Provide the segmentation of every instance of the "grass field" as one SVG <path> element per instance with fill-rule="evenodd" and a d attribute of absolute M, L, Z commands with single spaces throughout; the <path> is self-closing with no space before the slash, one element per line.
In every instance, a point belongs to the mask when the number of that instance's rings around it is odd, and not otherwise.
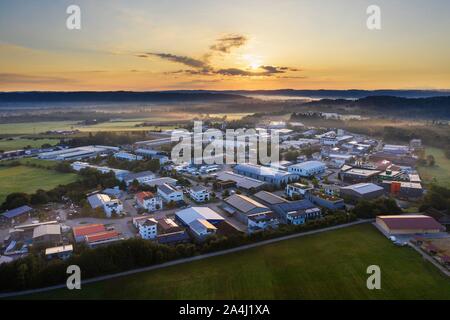
<path fill-rule="evenodd" d="M 427 167 L 421 166 L 417 168 L 423 180 L 427 183 L 435 181 L 439 185 L 450 188 L 450 159 L 446 158 L 446 157 L 442 149 L 430 147 L 426 147 L 426 155 L 433 155 L 437 164 L 433 167 Z"/>
<path fill-rule="evenodd" d="M 383 236 L 371 224 L 364 224 L 330 232 L 293 239 L 240 252 L 158 270 L 86 285 L 80 290 L 58 290 L 31 296 L 40 299 L 76 298 L 81 299 L 432 299 L 450 299 L 450 280 L 439 273 L 435 267 L 421 258 L 413 249 L 395 246 Z M 381 290 L 370 290 L 366 289 L 367 267 L 375 264 L 381 267 Z"/>
<path fill-rule="evenodd" d="M 0 167 L 0 203 L 3 203 L 7 195 L 13 192 L 21 192 L 32 193 L 38 189 L 49 190 L 61 184 L 64 185 L 72 182 L 77 179 L 77 175 L 70 173 L 62 173 L 52 170 L 22 166 L 18 166 L 14 167 Z"/>
<path fill-rule="evenodd" d="M 58 143 L 60 139 L 38 139 L 38 140 L 22 138 L 15 138 L 11 140 L 6 139 L 0 140 L 0 150 L 7 151 L 14 150 L 23 149 L 24 147 L 31 146 L 31 148 L 40 148 L 43 144 L 47 144 L 54 145 Z"/>

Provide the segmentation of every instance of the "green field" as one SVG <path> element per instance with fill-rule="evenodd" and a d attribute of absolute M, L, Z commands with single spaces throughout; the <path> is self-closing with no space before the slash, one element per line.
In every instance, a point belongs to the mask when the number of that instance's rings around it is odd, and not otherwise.
<path fill-rule="evenodd" d="M 41 299 L 75 298 L 82 299 L 432 299 L 450 299 L 450 279 L 446 278 L 432 265 L 422 259 L 418 253 L 409 248 L 395 246 L 383 236 L 371 224 L 366 224 L 281 242 L 244 251 L 153 271 L 86 285 L 80 290 L 59 290 L 39 294 L 31 297 Z M 366 267 L 376 264 L 381 268 L 381 290 L 367 290 L 366 285 Z"/>
<path fill-rule="evenodd" d="M 28 146 L 31 146 L 31 148 L 40 148 L 43 144 L 47 144 L 54 145 L 58 143 L 60 139 L 40 139 L 34 140 L 36 139 L 18 138 L 13 138 L 12 140 L 6 139 L 4 139 L 0 140 L 0 150 L 6 151 L 22 149 Z"/>
<path fill-rule="evenodd" d="M 435 182 L 440 185 L 446 187 L 450 188 L 450 160 L 445 155 L 442 149 L 435 148 L 431 147 L 426 147 L 426 155 L 433 155 L 436 161 L 436 165 L 432 167 L 419 166 L 418 170 L 422 178 L 426 183 Z"/>
<path fill-rule="evenodd" d="M 14 192 L 19 192 L 32 193 L 39 189 L 49 190 L 61 184 L 62 185 L 70 183 L 77 179 L 77 175 L 70 173 L 62 173 L 52 170 L 22 166 L 16 166 L 14 167 L 0 167 L 0 203 L 3 203 L 7 195 Z"/>

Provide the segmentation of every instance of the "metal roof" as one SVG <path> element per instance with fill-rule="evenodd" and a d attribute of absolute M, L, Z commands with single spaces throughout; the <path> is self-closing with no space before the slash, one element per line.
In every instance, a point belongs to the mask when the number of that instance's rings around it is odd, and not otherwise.
<path fill-rule="evenodd" d="M 292 173 L 275 169 L 274 168 L 257 165 L 251 164 L 239 164 L 234 167 L 234 170 L 248 173 L 253 174 L 260 176 L 268 176 L 277 178 L 281 178 L 287 176 L 292 175 Z"/>
<path fill-rule="evenodd" d="M 182 221 L 186 224 L 190 224 L 193 221 L 198 219 L 202 219 L 210 221 L 211 220 L 224 220 L 224 218 L 215 211 L 208 207 L 190 207 L 176 212 L 176 216 Z"/>
<path fill-rule="evenodd" d="M 269 208 L 262 204 L 246 196 L 242 195 L 235 194 L 225 199 L 225 202 L 235 208 L 242 212 L 247 213 L 256 213 L 253 211 L 268 210 L 269 210 Z"/>
<path fill-rule="evenodd" d="M 287 200 L 279 196 L 269 192 L 265 191 L 260 191 L 253 195 L 255 197 L 269 204 L 276 204 L 280 203 L 287 202 Z"/>
<path fill-rule="evenodd" d="M 25 205 L 11 210 L 9 210 L 3 213 L 3 216 L 10 219 L 21 215 L 29 212 L 33 210 L 34 209 L 26 205 Z"/>
<path fill-rule="evenodd" d="M 319 161 L 304 161 L 306 162 L 299 163 L 289 166 L 289 168 L 293 167 L 305 170 L 314 169 L 318 167 L 325 167 L 325 164 Z"/>
<path fill-rule="evenodd" d="M 375 184 L 371 183 L 357 183 L 359 184 L 349 185 L 351 186 L 342 187 L 341 190 L 343 189 L 346 190 L 352 190 L 357 193 L 361 194 L 361 195 L 379 191 L 384 190 L 383 188 Z"/>
<path fill-rule="evenodd" d="M 58 224 L 53 224 L 51 225 L 41 225 L 37 227 L 33 230 L 33 238 L 34 238 L 46 235 L 60 235 L 61 233 L 61 226 Z"/>
<path fill-rule="evenodd" d="M 242 175 L 234 173 L 234 172 L 227 171 L 225 172 L 221 172 L 217 174 L 217 179 L 222 181 L 226 181 L 230 180 L 236 182 L 236 186 L 241 188 L 248 189 L 254 188 L 257 189 L 266 184 L 267 183 L 252 178 L 246 177 Z"/>

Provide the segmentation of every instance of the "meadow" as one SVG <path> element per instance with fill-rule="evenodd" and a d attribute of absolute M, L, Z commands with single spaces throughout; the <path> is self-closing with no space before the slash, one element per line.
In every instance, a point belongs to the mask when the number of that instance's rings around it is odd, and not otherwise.
<path fill-rule="evenodd" d="M 6 151 L 23 149 L 24 148 L 28 146 L 32 148 L 40 148 L 43 144 L 47 144 L 54 145 L 58 143 L 60 139 L 30 139 L 18 137 L 19 138 L 8 139 L 4 139 L 0 140 L 0 150 Z"/>
<path fill-rule="evenodd" d="M 36 168 L 23 165 L 11 167 L 0 167 L 0 203 L 3 203 L 7 195 L 14 192 L 19 192 L 32 193 L 39 189 L 49 190 L 59 185 L 69 184 L 77 179 L 77 175 L 70 173 L 62 173 L 52 170 L 41 168 Z"/>
<path fill-rule="evenodd" d="M 422 179 L 426 183 L 434 182 L 439 185 L 450 188 L 450 160 L 445 155 L 443 150 L 438 148 L 430 147 L 426 147 L 426 155 L 433 155 L 435 159 L 436 165 L 432 167 L 424 166 L 419 166 L 418 169 Z"/>
<path fill-rule="evenodd" d="M 424 260 L 411 248 L 395 246 L 370 224 L 365 224 L 342 229 L 280 242 L 240 252 L 147 272 L 85 285 L 79 290 L 56 290 L 25 297 L 35 299 L 450 299 L 450 280 L 444 276 L 432 265 Z M 366 288 L 367 267 L 371 265 L 378 265 L 381 269 L 381 290 L 370 290 Z"/>

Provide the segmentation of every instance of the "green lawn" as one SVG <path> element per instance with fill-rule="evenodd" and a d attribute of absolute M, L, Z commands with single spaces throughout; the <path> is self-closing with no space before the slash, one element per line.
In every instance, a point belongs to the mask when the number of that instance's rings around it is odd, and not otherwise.
<path fill-rule="evenodd" d="M 48 299 L 68 298 L 89 299 L 432 299 L 450 299 L 450 280 L 439 273 L 435 267 L 421 258 L 413 249 L 394 245 L 369 224 L 365 224 L 264 246 L 241 252 L 153 271 L 91 284 L 83 286 L 81 290 L 59 290 L 32 296 L 31 298 Z M 367 290 L 366 285 L 366 268 L 373 264 L 381 266 L 381 290 Z"/>
<path fill-rule="evenodd" d="M 450 188 L 450 159 L 446 158 L 446 157 L 442 149 L 430 147 L 426 147 L 426 155 L 433 155 L 437 164 L 433 167 L 418 166 L 418 170 L 423 180 L 427 183 L 435 181 L 439 185 Z"/>
<path fill-rule="evenodd" d="M 28 146 L 31 146 L 31 148 L 40 148 L 43 144 L 47 144 L 54 145 L 58 143 L 60 139 L 40 139 L 34 140 L 36 139 L 18 138 L 13 138 L 12 140 L 6 139 L 4 139 L 0 140 L 0 150 L 6 151 L 22 149 Z"/>
<path fill-rule="evenodd" d="M 72 182 L 77 179 L 77 175 L 70 173 L 62 173 L 52 170 L 22 166 L 17 166 L 15 167 L 0 167 L 0 203 L 3 203 L 7 195 L 14 192 L 20 192 L 33 193 L 38 189 L 49 190 L 61 184 L 64 185 Z"/>

